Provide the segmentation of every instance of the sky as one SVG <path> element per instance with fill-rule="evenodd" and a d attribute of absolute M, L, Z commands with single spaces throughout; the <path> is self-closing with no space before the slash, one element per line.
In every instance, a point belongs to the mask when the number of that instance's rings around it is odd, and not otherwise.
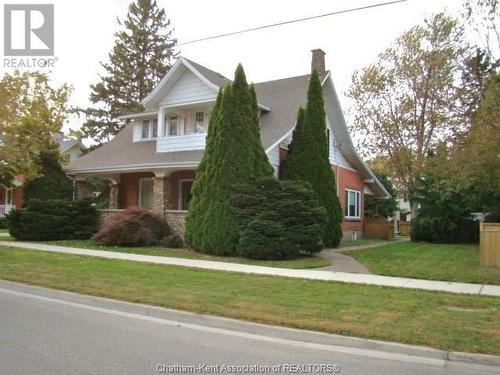
<path fill-rule="evenodd" d="M 376 60 L 378 54 L 386 48 L 403 32 L 415 25 L 422 23 L 425 17 L 444 10 L 453 15 L 458 15 L 462 8 L 462 0 L 411 0 L 404 3 L 323 18 L 179 47 L 178 51 L 184 56 L 231 78 L 238 63 L 242 63 L 249 81 L 257 82 L 305 74 L 310 70 L 311 49 L 320 48 L 326 52 L 326 67 L 330 71 L 344 110 L 348 110 L 351 104 L 345 94 L 349 87 L 353 73 Z M 53 69 L 47 71 L 55 84 L 69 83 L 73 88 L 71 105 L 85 107 L 89 105 L 90 85 L 98 81 L 98 75 L 103 72 L 99 61 L 105 61 L 114 43 L 114 34 L 118 29 L 116 18 L 125 18 L 130 0 L 2 0 L 2 4 L 54 4 L 55 16 L 55 55 L 57 60 Z M 273 23 L 382 2 L 387 0 L 260 0 L 244 1 L 226 0 L 192 1 L 157 0 L 159 5 L 165 9 L 178 43 L 213 35 Z M 80 127 L 84 119 L 72 118 L 64 129 Z M 1 74 L 11 71 L 0 64 Z M 0 19 L 3 20 L 3 5 L 0 10 Z M 3 36 L 0 48 L 3 60 Z"/>

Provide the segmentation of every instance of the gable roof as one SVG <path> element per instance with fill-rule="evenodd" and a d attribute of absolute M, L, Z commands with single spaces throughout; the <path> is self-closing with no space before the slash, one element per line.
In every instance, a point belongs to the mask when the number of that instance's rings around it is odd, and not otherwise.
<path fill-rule="evenodd" d="M 168 152 L 156 153 L 156 140 L 136 142 L 132 142 L 133 124 L 128 124 L 109 142 L 71 163 L 67 168 L 70 173 L 96 172 L 110 170 L 138 170 L 145 167 L 155 167 L 196 166 L 202 158 L 203 150 Z M 266 104 L 261 106 L 262 111 L 259 120 L 261 141 L 264 149 L 268 151 L 280 143 L 291 133 L 295 126 L 298 109 L 307 102 L 307 94 L 310 74 L 257 83 L 254 84 L 257 96 L 257 102 Z M 383 186 L 376 178 L 357 153 L 352 143 L 337 95 L 329 71 L 323 79 L 323 84 L 328 95 L 325 106 L 331 124 L 335 124 L 333 128 L 335 139 L 341 144 L 341 151 L 345 158 L 357 169 L 361 176 L 377 196 L 390 196 Z M 204 81 L 216 89 L 232 82 L 220 74 L 187 59 L 181 57 L 153 91 L 142 102 L 146 106 L 155 96 L 159 95 L 182 64 L 198 76 L 202 76 Z"/>

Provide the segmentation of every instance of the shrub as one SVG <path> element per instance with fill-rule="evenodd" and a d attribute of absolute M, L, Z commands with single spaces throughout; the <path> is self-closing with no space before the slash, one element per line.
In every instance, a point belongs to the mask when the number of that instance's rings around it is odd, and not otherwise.
<path fill-rule="evenodd" d="M 160 246 L 168 248 L 180 248 L 184 247 L 184 242 L 182 238 L 178 235 L 174 233 L 171 234 L 163 238 L 160 242 Z"/>
<path fill-rule="evenodd" d="M 170 229 L 167 224 L 154 214 L 147 210 L 135 207 L 137 208 L 130 208 L 124 211 L 116 213 L 106 219 L 99 232 L 94 235 L 93 239 L 103 245 L 122 246 L 147 246 L 159 244 L 161 239 L 170 234 Z"/>
<path fill-rule="evenodd" d="M 0 220 L 0 229 L 4 229 L 7 228 L 7 219 L 5 217 L 1 217 Z"/>
<path fill-rule="evenodd" d="M 411 226 L 411 239 L 414 241 L 424 241 L 444 243 L 469 242 L 478 242 L 479 225 L 477 221 L 472 220 L 470 216 L 470 211 L 467 206 L 467 194 L 451 181 L 445 180 L 433 175 L 429 174 L 420 179 L 417 183 L 412 193 L 414 200 L 420 204 L 420 207 L 416 218 L 412 219 Z"/>
<path fill-rule="evenodd" d="M 322 238 L 326 220 L 326 214 L 324 209 L 314 197 L 314 193 L 309 184 L 301 181 L 278 181 L 273 178 L 264 178 L 251 183 L 236 186 L 234 194 L 231 201 L 233 209 L 238 220 L 239 232 L 238 254 L 243 257 L 257 259 L 287 259 L 295 257 L 301 253 L 314 253 L 319 251 L 323 248 Z"/>
<path fill-rule="evenodd" d="M 9 231 L 12 236 L 19 240 L 51 240 L 74 239 L 89 239 L 98 227 L 98 215 L 90 200 L 71 201 L 67 200 L 44 200 L 32 199 L 26 203 L 24 208 L 11 211 L 7 216 Z"/>

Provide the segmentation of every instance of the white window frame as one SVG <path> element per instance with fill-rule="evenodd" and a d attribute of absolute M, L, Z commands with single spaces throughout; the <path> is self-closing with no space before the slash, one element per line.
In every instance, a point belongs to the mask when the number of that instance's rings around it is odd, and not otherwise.
<path fill-rule="evenodd" d="M 192 182 L 195 180 L 193 179 L 179 179 L 178 184 L 178 210 L 184 210 L 182 209 L 183 195 L 183 191 L 182 184 L 185 182 Z"/>
<path fill-rule="evenodd" d="M 167 132 L 166 136 L 170 136 L 174 137 L 177 136 L 182 135 L 181 126 L 181 117 L 178 115 L 169 115 L 168 117 L 167 126 L 166 130 Z M 174 117 L 175 118 L 177 123 L 176 124 L 176 130 L 177 128 L 176 134 L 171 134 L 171 121 Z"/>
<path fill-rule="evenodd" d="M 206 119 L 206 113 L 203 111 L 195 111 L 194 114 L 194 123 L 193 125 L 194 129 L 194 133 L 192 134 L 204 134 L 206 131 L 205 127 Z M 202 117 L 201 123 L 199 122 L 198 122 L 197 117 L 199 113 L 200 115 L 201 113 Z M 201 131 L 198 131 L 198 124 L 201 126 Z"/>
<path fill-rule="evenodd" d="M 138 205 L 140 208 L 144 208 L 142 206 L 142 190 L 143 188 L 142 183 L 147 180 L 149 180 L 153 181 L 153 178 L 151 177 L 146 177 L 144 178 L 139 178 L 138 197 Z M 153 183 L 153 190 L 154 188 L 154 181 Z"/>
<path fill-rule="evenodd" d="M 352 189 L 345 189 L 346 197 L 345 201 L 346 205 L 344 214 L 346 219 L 361 219 L 361 191 Z M 355 196 L 357 196 L 357 206 L 355 203 L 355 214 L 356 215 L 352 216 L 349 215 L 350 211 L 349 209 L 351 204 L 350 199 L 351 194 L 349 193 L 355 193 Z"/>
<path fill-rule="evenodd" d="M 156 118 L 152 119 L 150 121 L 151 126 L 150 131 L 151 138 L 154 139 L 158 138 L 158 119 Z M 156 128 L 156 137 L 154 134 Z"/>
<path fill-rule="evenodd" d="M 145 140 L 150 139 L 151 139 L 151 120 L 149 119 L 143 119 L 141 125 L 141 139 Z M 144 132 L 146 128 L 149 130 L 147 130 L 148 136 L 146 137 L 144 136 Z M 147 122 L 147 128 L 145 125 L 146 125 Z"/>

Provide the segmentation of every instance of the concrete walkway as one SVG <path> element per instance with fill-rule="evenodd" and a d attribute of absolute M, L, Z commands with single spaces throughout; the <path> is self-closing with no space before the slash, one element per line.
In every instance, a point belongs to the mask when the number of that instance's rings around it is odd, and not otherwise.
<path fill-rule="evenodd" d="M 339 251 L 332 249 L 324 250 L 319 254 L 319 256 L 327 259 L 331 262 L 330 266 L 318 268 L 318 270 L 324 271 L 343 272 L 351 273 L 370 274 L 369 270 L 362 264 L 350 256 L 346 255 Z"/>
<path fill-rule="evenodd" d="M 1 245 L 40 251 L 116 259 L 148 263 L 179 266 L 221 271 L 235 272 L 306 279 L 313 280 L 333 281 L 349 283 L 364 284 L 412 289 L 417 289 L 448 292 L 462 294 L 470 294 L 494 296 L 500 296 L 500 286 L 427 280 L 373 275 L 303 269 L 290 269 L 211 261 L 133 254 L 50 245 L 37 243 L 2 241 Z"/>

